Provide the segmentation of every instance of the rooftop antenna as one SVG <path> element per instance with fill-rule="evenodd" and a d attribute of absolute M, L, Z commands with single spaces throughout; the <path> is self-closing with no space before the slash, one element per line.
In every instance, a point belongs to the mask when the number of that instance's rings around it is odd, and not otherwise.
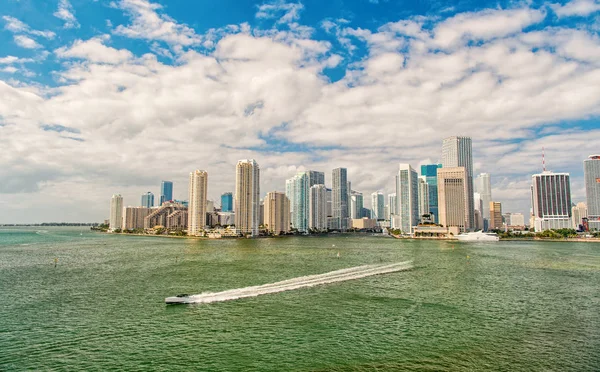
<path fill-rule="evenodd" d="M 542 151 L 542 159 L 543 171 L 546 172 L 545 157 L 545 149 L 543 146 Z"/>

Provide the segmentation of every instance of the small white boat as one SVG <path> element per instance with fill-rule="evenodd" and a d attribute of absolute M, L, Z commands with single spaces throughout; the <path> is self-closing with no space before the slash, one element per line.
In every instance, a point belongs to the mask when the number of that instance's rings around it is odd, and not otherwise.
<path fill-rule="evenodd" d="M 486 233 L 482 231 L 479 231 L 475 232 L 462 233 L 456 236 L 456 238 L 460 241 L 499 241 L 499 237 L 497 234 L 493 233 Z"/>
<path fill-rule="evenodd" d="M 189 304 L 193 303 L 193 299 L 191 295 L 187 294 L 179 294 L 179 295 L 171 297 L 165 298 L 165 303 L 168 304 Z"/>

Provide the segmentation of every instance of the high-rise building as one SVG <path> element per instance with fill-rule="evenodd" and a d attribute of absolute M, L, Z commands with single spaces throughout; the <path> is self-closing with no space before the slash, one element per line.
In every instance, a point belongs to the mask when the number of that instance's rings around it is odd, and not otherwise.
<path fill-rule="evenodd" d="M 286 195 L 282 192 L 275 191 L 267 193 L 264 203 L 264 225 L 266 229 L 275 235 L 286 234 L 290 229 L 290 202 Z"/>
<path fill-rule="evenodd" d="M 231 192 L 226 192 L 221 195 L 221 212 L 232 212 L 233 208 L 233 196 Z"/>
<path fill-rule="evenodd" d="M 152 209 L 147 207 L 123 207 L 123 230 L 129 230 L 144 229 L 144 220 L 152 211 Z"/>
<path fill-rule="evenodd" d="M 154 205 L 154 194 L 151 192 L 147 192 L 147 193 L 142 195 L 141 200 L 141 206 L 147 208 L 152 208 Z"/>
<path fill-rule="evenodd" d="M 482 173 L 477 176 L 475 183 L 475 191 L 480 194 L 481 199 L 483 206 L 483 210 L 481 210 L 483 218 L 489 221 L 491 217 L 489 207 L 492 200 L 491 178 L 489 173 Z M 477 208 L 477 204 L 473 207 Z"/>
<path fill-rule="evenodd" d="M 258 163 L 252 159 L 247 159 L 238 161 L 236 168 L 236 182 L 235 199 L 235 224 L 237 229 L 243 234 L 250 234 L 253 236 L 258 236 L 259 230 L 260 208 L 260 171 Z"/>
<path fill-rule="evenodd" d="M 481 198 L 481 194 L 478 192 L 474 192 L 474 214 L 475 212 L 474 219 L 474 228 L 476 231 L 483 230 L 487 230 L 487 224 L 484 223 L 483 212 L 483 202 Z M 488 208 L 489 211 L 489 205 Z"/>
<path fill-rule="evenodd" d="M 291 220 L 292 226 L 299 231 L 304 232 L 308 231 L 309 227 L 309 200 L 310 188 L 316 184 L 324 184 L 324 173 L 315 171 L 304 171 L 298 173 L 290 179 L 286 180 L 286 194 L 290 201 L 291 207 Z"/>
<path fill-rule="evenodd" d="M 489 204 L 490 217 L 489 224 L 489 228 L 493 230 L 500 229 L 503 227 L 503 222 L 502 207 L 500 202 L 496 202 L 492 201 Z"/>
<path fill-rule="evenodd" d="M 383 192 L 378 191 L 371 194 L 371 202 L 372 218 L 378 220 L 382 220 L 386 219 L 384 211 L 385 203 L 385 198 Z"/>
<path fill-rule="evenodd" d="M 426 165 L 421 165 L 421 176 L 424 176 L 429 188 L 429 207 L 430 215 L 433 215 L 433 220 L 435 223 L 439 223 L 438 198 L 437 173 L 437 169 L 442 167 L 442 164 L 430 164 Z"/>
<path fill-rule="evenodd" d="M 419 217 L 420 220 L 424 215 L 429 215 L 430 213 L 429 190 L 429 186 L 426 180 L 426 176 L 420 176 L 418 179 L 418 183 Z"/>
<path fill-rule="evenodd" d="M 119 229 L 122 229 L 123 221 L 123 197 L 119 194 L 114 194 L 111 199 L 110 215 L 109 222 L 109 229 L 112 231 Z"/>
<path fill-rule="evenodd" d="M 347 170 L 346 168 L 337 168 L 332 171 L 332 198 L 333 220 L 333 229 L 347 230 L 349 226 L 349 217 L 348 213 L 349 209 L 348 205 L 349 199 L 348 191 Z"/>
<path fill-rule="evenodd" d="M 207 195 L 208 175 L 206 171 L 201 170 L 197 170 L 190 173 L 189 182 L 189 196 L 188 219 L 188 235 L 195 236 L 203 234 L 204 229 L 207 224 Z"/>
<path fill-rule="evenodd" d="M 554 173 L 547 170 L 540 174 L 534 174 L 532 177 L 532 207 L 534 219 L 534 227 L 536 232 L 552 229 L 568 228 L 572 228 L 571 211 L 571 202 L 570 177 L 568 173 Z"/>
<path fill-rule="evenodd" d="M 333 218 L 333 198 L 332 193 L 333 195 L 332 189 L 328 188 L 326 189 L 327 201 L 327 216 Z"/>
<path fill-rule="evenodd" d="M 189 228 L 188 221 L 188 208 L 179 203 L 167 201 L 161 206 L 152 209 L 150 214 L 144 219 L 144 229 L 153 228 L 157 226 L 160 226 L 169 230 L 182 230 Z"/>
<path fill-rule="evenodd" d="M 590 230 L 595 231 L 600 230 L 600 155 L 592 155 L 584 161 L 584 177 L 586 189 L 588 224 Z"/>
<path fill-rule="evenodd" d="M 445 227 L 458 227 L 461 232 L 467 231 L 471 229 L 471 221 L 473 219 L 469 216 L 468 201 L 468 195 L 474 195 L 469 192 L 466 172 L 464 167 L 453 167 L 451 168 L 439 168 L 437 172 L 438 176 L 438 193 L 439 223 Z"/>
<path fill-rule="evenodd" d="M 443 139 L 442 154 L 442 164 L 444 168 L 464 167 L 465 169 L 466 184 L 467 190 L 467 207 L 468 229 L 472 229 L 474 225 L 474 203 L 473 196 L 474 192 L 473 181 L 473 168 L 472 145 L 472 141 L 470 137 L 455 136 Z"/>
<path fill-rule="evenodd" d="M 587 207 L 586 203 L 580 202 L 581 203 L 577 203 L 577 205 L 572 207 L 572 217 L 573 227 L 571 228 L 577 229 L 575 230 L 579 229 L 580 225 L 583 225 L 583 220 L 584 218 L 588 218 L 588 228 L 589 226 L 589 219 L 588 214 Z"/>
<path fill-rule="evenodd" d="M 310 229 L 322 231 L 327 229 L 327 190 L 324 184 L 315 184 L 310 188 L 309 201 L 309 227 Z"/>
<path fill-rule="evenodd" d="M 388 194 L 388 201 L 389 211 L 388 209 L 389 214 L 386 218 L 391 221 L 392 220 L 392 216 L 394 216 L 398 214 L 397 209 L 397 198 L 396 193 L 390 193 L 392 194 Z"/>
<path fill-rule="evenodd" d="M 396 182 L 397 208 L 399 219 L 399 226 L 394 225 L 395 228 L 399 228 L 404 234 L 412 234 L 413 227 L 418 225 L 419 221 L 419 189 L 417 172 L 408 164 L 400 164 L 398 173 L 396 177 Z"/>
<path fill-rule="evenodd" d="M 169 181 L 162 181 L 161 183 L 160 204 L 159 206 L 163 204 L 164 202 L 173 200 L 173 182 Z"/>
<path fill-rule="evenodd" d="M 510 213 L 510 224 L 507 226 L 515 227 L 519 227 L 524 228 L 525 226 L 525 219 L 522 213 Z"/>
<path fill-rule="evenodd" d="M 364 208 L 363 194 L 359 192 L 353 192 L 352 191 L 350 205 L 351 203 L 351 213 L 350 218 L 353 219 L 359 219 L 363 217 L 362 209 Z"/>

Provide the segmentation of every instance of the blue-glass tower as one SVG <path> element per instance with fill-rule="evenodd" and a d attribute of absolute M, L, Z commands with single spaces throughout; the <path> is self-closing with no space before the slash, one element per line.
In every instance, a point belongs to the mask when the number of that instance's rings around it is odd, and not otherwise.
<path fill-rule="evenodd" d="M 173 200 L 173 183 L 170 181 L 162 181 L 161 186 L 160 203 L 161 207 L 162 205 L 165 201 L 169 201 Z"/>
<path fill-rule="evenodd" d="M 141 205 L 142 207 L 151 208 L 154 206 L 154 194 L 150 192 L 146 192 L 148 193 L 142 195 L 141 200 Z"/>
<path fill-rule="evenodd" d="M 233 208 L 233 200 L 232 193 L 230 192 L 226 192 L 221 195 L 221 211 L 224 212 L 231 212 Z"/>
<path fill-rule="evenodd" d="M 439 224 L 438 205 L 438 197 L 437 174 L 437 169 L 442 168 L 442 164 L 430 164 L 426 165 L 421 165 L 421 176 L 425 176 L 426 183 L 429 185 L 429 207 L 430 213 L 434 215 L 434 222 Z"/>

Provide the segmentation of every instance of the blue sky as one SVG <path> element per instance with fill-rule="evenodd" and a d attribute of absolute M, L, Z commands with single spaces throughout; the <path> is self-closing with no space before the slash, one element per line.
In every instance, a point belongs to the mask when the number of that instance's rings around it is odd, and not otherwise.
<path fill-rule="evenodd" d="M 177 199 L 186 199 L 187 174 L 197 168 L 209 171 L 209 197 L 218 201 L 220 193 L 233 190 L 235 162 L 243 158 L 255 158 L 262 167 L 262 193 L 283 189 L 285 179 L 306 168 L 330 172 L 334 167 L 346 166 L 354 189 L 369 194 L 375 191 L 393 192 L 393 180 L 399 163 L 410 163 L 413 167 L 440 160 L 441 139 L 454 134 L 473 137 L 476 172 L 492 173 L 495 200 L 503 202 L 507 211 L 528 213 L 530 175 L 540 170 L 542 146 L 550 169 L 572 173 L 574 201 L 584 201 L 581 165 L 586 155 L 599 152 L 600 139 L 600 2 L 596 0 L 554 1 L 394 1 L 390 0 L 274 1 L 226 0 L 219 1 L 81 0 L 4 0 L 0 7 L 0 143 L 6 155 L 0 159 L 0 203 L 6 212 L 0 222 L 99 221 L 108 214 L 108 201 L 113 193 L 123 193 L 126 204 L 138 205 L 141 194 L 149 190 L 157 194 L 161 179 L 173 179 Z"/>

